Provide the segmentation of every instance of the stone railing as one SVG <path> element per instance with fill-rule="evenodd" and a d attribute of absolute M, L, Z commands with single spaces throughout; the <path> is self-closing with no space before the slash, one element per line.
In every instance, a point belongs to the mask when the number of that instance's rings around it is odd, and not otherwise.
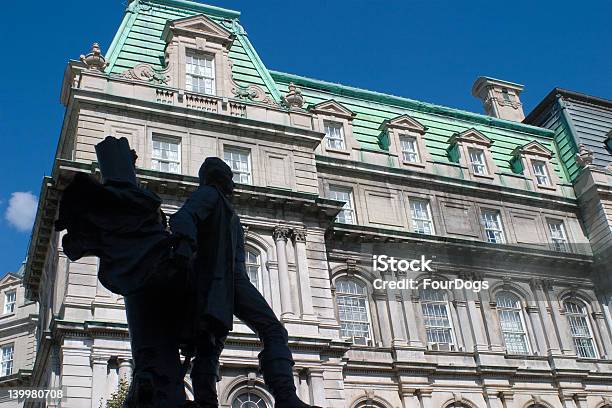
<path fill-rule="evenodd" d="M 185 93 L 184 98 L 184 103 L 187 108 L 195 109 L 207 112 L 218 113 L 219 111 L 219 99 L 208 96 L 196 94 L 189 93 Z"/>

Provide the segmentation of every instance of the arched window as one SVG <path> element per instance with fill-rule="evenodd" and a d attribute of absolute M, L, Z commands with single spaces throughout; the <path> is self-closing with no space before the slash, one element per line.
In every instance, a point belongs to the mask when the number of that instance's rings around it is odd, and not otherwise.
<path fill-rule="evenodd" d="M 458 402 L 454 402 L 444 407 L 447 408 L 469 408 L 468 405 Z"/>
<path fill-rule="evenodd" d="M 240 392 L 236 397 L 234 397 L 231 404 L 231 408 L 269 408 L 269 407 L 265 400 L 258 394 L 254 392 L 250 391 Z"/>
<path fill-rule="evenodd" d="M 247 247 L 245 254 L 245 265 L 247 274 L 252 284 L 261 292 L 261 258 L 259 252 L 251 248 Z"/>
<path fill-rule="evenodd" d="M 575 301 L 565 301 L 564 304 L 570 330 L 578 356 L 585 358 L 595 358 L 597 357 L 592 334 L 588 319 L 588 315 L 585 306 Z"/>
<path fill-rule="evenodd" d="M 448 302 L 446 298 L 446 293 L 442 290 L 436 290 L 429 288 L 425 289 L 421 288 L 420 295 L 422 310 L 426 331 L 428 347 L 433 350 L 454 350 L 455 346 L 453 330 L 449 306 Z"/>
<path fill-rule="evenodd" d="M 354 342 L 365 345 L 369 343 L 371 336 L 370 316 L 369 312 L 367 292 L 365 284 L 355 279 L 341 278 L 336 281 L 336 299 L 341 327 L 341 336 L 345 338 L 352 338 Z"/>
<path fill-rule="evenodd" d="M 354 408 L 383 408 L 385 407 L 381 404 L 374 401 L 368 400 L 369 401 L 364 401 L 357 404 L 356 404 Z"/>
<path fill-rule="evenodd" d="M 507 352 L 510 354 L 528 354 L 529 350 L 523 314 L 520 299 L 514 294 L 506 291 L 497 293 L 496 300 L 497 308 L 502 332 Z"/>

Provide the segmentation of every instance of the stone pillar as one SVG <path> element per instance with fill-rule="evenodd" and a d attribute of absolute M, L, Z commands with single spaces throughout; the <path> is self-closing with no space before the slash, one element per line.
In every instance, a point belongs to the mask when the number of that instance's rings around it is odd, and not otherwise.
<path fill-rule="evenodd" d="M 417 390 L 417 395 L 418 395 L 421 402 L 421 404 L 422 408 L 435 408 L 433 404 L 432 393 L 432 389 L 428 388 L 426 389 L 422 388 Z"/>
<path fill-rule="evenodd" d="M 317 320 L 314 312 L 311 291 L 310 276 L 306 251 L 306 229 L 293 229 L 293 237 L 295 249 L 295 255 L 299 281 L 299 292 L 302 309 L 301 312 L 301 317 L 306 320 Z"/>
<path fill-rule="evenodd" d="M 323 407 L 327 406 L 324 383 L 323 369 L 314 368 L 310 368 L 309 371 L 310 380 L 312 397 L 311 402 L 313 405 Z"/>
<path fill-rule="evenodd" d="M 91 356 L 92 372 L 92 378 L 91 401 L 91 408 L 99 408 L 102 400 L 102 407 L 104 404 L 104 399 L 107 386 L 107 378 L 108 356 Z"/>
<path fill-rule="evenodd" d="M 404 299 L 403 304 L 406 316 L 408 336 L 408 342 L 410 346 L 417 347 L 422 347 L 423 344 L 419 336 L 419 325 L 417 319 L 418 315 L 416 311 L 418 307 L 417 300 L 411 291 L 408 299 Z"/>
<path fill-rule="evenodd" d="M 488 351 L 489 347 L 484 330 L 484 323 L 481 312 L 476 306 L 476 302 L 478 299 L 477 294 L 471 290 L 464 289 L 462 291 L 467 303 L 467 310 L 469 318 L 469 322 L 474 341 L 474 349 L 480 351 Z M 460 276 L 460 278 L 472 280 L 477 278 L 471 276 Z"/>
<path fill-rule="evenodd" d="M 610 359 L 612 356 L 612 339 L 608 330 L 606 326 L 606 321 L 605 316 L 603 312 L 594 312 L 593 317 L 595 324 L 595 331 L 599 333 L 601 338 L 602 348 L 601 352 L 604 355 L 600 356 L 604 359 Z"/>
<path fill-rule="evenodd" d="M 120 357 L 118 360 L 118 368 L 119 378 L 127 380 L 128 383 L 130 383 L 132 378 L 132 362 L 130 358 L 124 357 Z"/>
<path fill-rule="evenodd" d="M 281 302 L 281 318 L 291 318 L 295 317 L 292 308 L 292 294 L 289 276 L 286 249 L 286 245 L 289 234 L 289 228 L 278 226 L 273 229 L 272 235 L 275 242 L 277 255 L 278 267 L 279 282 Z"/>
<path fill-rule="evenodd" d="M 470 352 L 474 351 L 475 345 L 474 340 L 470 326 L 470 318 L 467 309 L 467 300 L 465 299 L 465 295 L 463 291 L 455 291 L 457 298 L 453 301 L 456 311 L 460 327 L 455 329 L 455 335 L 458 344 L 462 342 L 464 347 L 464 351 L 468 351 Z"/>
<path fill-rule="evenodd" d="M 376 307 L 381 333 L 381 342 L 384 347 L 391 347 L 391 342 L 392 334 L 391 329 L 387 307 L 387 295 L 384 291 L 380 290 L 374 289 L 373 297 Z"/>
<path fill-rule="evenodd" d="M 551 317 L 550 316 L 547 309 L 547 300 L 542 289 L 542 281 L 533 278 L 530 283 L 539 312 L 540 318 L 545 335 L 544 338 L 547 339 L 547 348 L 546 353 L 554 355 L 560 353 L 559 345 Z"/>
<path fill-rule="evenodd" d="M 485 329 L 490 340 L 491 351 L 503 351 L 505 345 L 502 338 L 502 334 L 498 316 L 496 309 L 492 305 L 489 290 L 483 290 L 479 292 L 479 296 L 484 317 Z"/>
<path fill-rule="evenodd" d="M 550 301 L 550 306 L 554 320 L 553 322 L 556 326 L 557 330 L 555 332 L 551 332 L 551 336 L 554 334 L 559 333 L 559 344 L 562 354 L 567 355 L 575 355 L 574 347 L 569 328 L 567 319 L 565 315 L 563 303 L 558 300 L 557 295 L 553 290 L 552 284 L 552 280 L 542 280 L 542 288 L 546 298 L 549 291 L 553 294 L 551 303 Z"/>
<path fill-rule="evenodd" d="M 494 391 L 486 391 L 485 394 L 486 401 L 488 402 L 488 408 L 506 408 L 504 403 L 499 393 L 498 393 Z"/>
<path fill-rule="evenodd" d="M 400 394 L 403 408 L 420 408 L 421 406 L 419 399 L 416 393 L 416 390 L 412 389 L 403 389 Z"/>
<path fill-rule="evenodd" d="M 539 307 L 529 304 L 525 307 L 526 319 L 526 325 L 528 325 L 528 331 L 532 353 L 539 355 L 546 355 L 547 351 L 547 347 L 542 325 L 542 321 L 539 315 Z M 533 330 L 529 330 L 530 327 Z"/>
<path fill-rule="evenodd" d="M 401 309 L 402 297 L 399 289 L 388 289 L 388 306 L 390 317 L 390 325 L 392 332 L 392 344 L 395 346 L 407 346 L 406 338 L 407 340 L 404 315 Z M 385 278 L 388 279 L 393 279 L 392 275 Z"/>

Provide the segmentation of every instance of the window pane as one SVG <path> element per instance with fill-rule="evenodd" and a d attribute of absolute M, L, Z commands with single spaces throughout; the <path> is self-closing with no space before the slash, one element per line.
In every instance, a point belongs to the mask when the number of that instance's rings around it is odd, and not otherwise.
<path fill-rule="evenodd" d="M 216 94 L 215 85 L 215 73 L 214 58 L 211 56 L 192 52 L 188 52 L 186 56 L 186 89 L 190 91 L 214 95 Z"/>
<path fill-rule="evenodd" d="M 417 143 L 416 138 L 412 137 L 401 137 L 400 140 L 402 152 L 403 160 L 406 162 L 415 163 L 420 162 L 420 158 L 418 152 Z"/>
<path fill-rule="evenodd" d="M 325 121 L 324 124 L 324 129 L 326 136 L 326 146 L 329 148 L 334 149 L 345 150 L 345 143 L 344 139 L 343 126 L 341 123 Z"/>
<path fill-rule="evenodd" d="M 152 154 L 151 169 L 158 171 L 176 173 L 180 173 L 180 140 L 177 139 L 163 138 L 155 136 L 152 141 Z"/>
<path fill-rule="evenodd" d="M 245 149 L 238 149 L 226 147 L 224 149 L 224 160 L 230 167 L 232 169 L 234 182 L 244 184 L 251 184 L 251 170 L 250 151 Z"/>
<path fill-rule="evenodd" d="M 369 320 L 366 290 L 365 285 L 353 279 L 340 279 L 336 281 L 336 300 L 341 327 L 341 335 L 344 337 L 359 337 L 370 338 L 370 324 Z"/>
<path fill-rule="evenodd" d="M 434 233 L 429 206 L 429 202 L 424 200 L 418 200 L 414 199 L 410 201 L 410 205 L 411 215 L 413 226 L 413 231 L 418 233 L 427 234 L 432 234 Z"/>
<path fill-rule="evenodd" d="M 345 203 L 342 210 L 337 214 L 336 221 L 340 223 L 353 224 L 355 223 L 354 211 L 353 206 L 352 190 L 338 187 L 330 186 L 330 198 L 335 200 L 342 201 Z"/>
<path fill-rule="evenodd" d="M 594 358 L 597 356 L 588 320 L 588 315 L 585 307 L 582 306 L 575 302 L 567 301 L 564 304 L 570 330 L 578 356 L 585 358 Z"/>
<path fill-rule="evenodd" d="M 469 148 L 468 151 L 471 165 L 473 173 L 482 175 L 487 174 L 487 169 L 485 164 L 484 151 L 480 149 L 473 149 Z"/>

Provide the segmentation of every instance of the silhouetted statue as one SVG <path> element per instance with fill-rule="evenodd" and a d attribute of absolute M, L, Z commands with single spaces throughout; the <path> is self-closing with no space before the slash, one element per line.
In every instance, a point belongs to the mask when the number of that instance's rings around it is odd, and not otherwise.
<path fill-rule="evenodd" d="M 224 161 L 215 157 L 208 157 L 199 170 L 200 186 L 177 212 L 170 217 L 170 228 L 178 242 L 176 246 L 176 256 L 183 258 L 183 264 L 195 257 L 189 279 L 195 295 L 195 317 L 192 328 L 195 340 L 195 357 L 191 374 L 196 403 L 205 408 L 218 406 L 215 383 L 219 378 L 219 356 L 223 348 L 225 337 L 232 328 L 233 315 L 239 318 L 257 334 L 263 343 L 263 349 L 259 355 L 260 364 L 266 384 L 274 396 L 276 408 L 303 408 L 310 407 L 297 398 L 292 369 L 294 362 L 288 344 L 288 334 L 262 295 L 250 281 L 246 272 L 245 262 L 244 234 L 240 221 L 229 200 L 234 188 L 232 171 Z"/>
<path fill-rule="evenodd" d="M 100 258 L 98 274 L 101 283 L 112 292 L 124 296 L 134 364 L 134 376 L 125 406 L 131 408 L 177 408 L 185 405 L 184 374 L 179 354 L 181 318 L 189 318 L 190 307 L 180 302 L 184 298 L 186 265 L 175 268 L 182 261 L 173 257 L 173 239 L 166 229 L 166 219 L 160 208 L 161 200 L 156 194 L 137 186 L 134 164 L 137 157 L 125 138 L 118 139 L 109 136 L 95 147 L 102 176 L 102 184 L 90 175 L 78 173 L 63 193 L 55 226 L 58 231 L 67 230 L 62 240 L 64 252 L 72 262 L 84 256 L 94 255 Z"/>

